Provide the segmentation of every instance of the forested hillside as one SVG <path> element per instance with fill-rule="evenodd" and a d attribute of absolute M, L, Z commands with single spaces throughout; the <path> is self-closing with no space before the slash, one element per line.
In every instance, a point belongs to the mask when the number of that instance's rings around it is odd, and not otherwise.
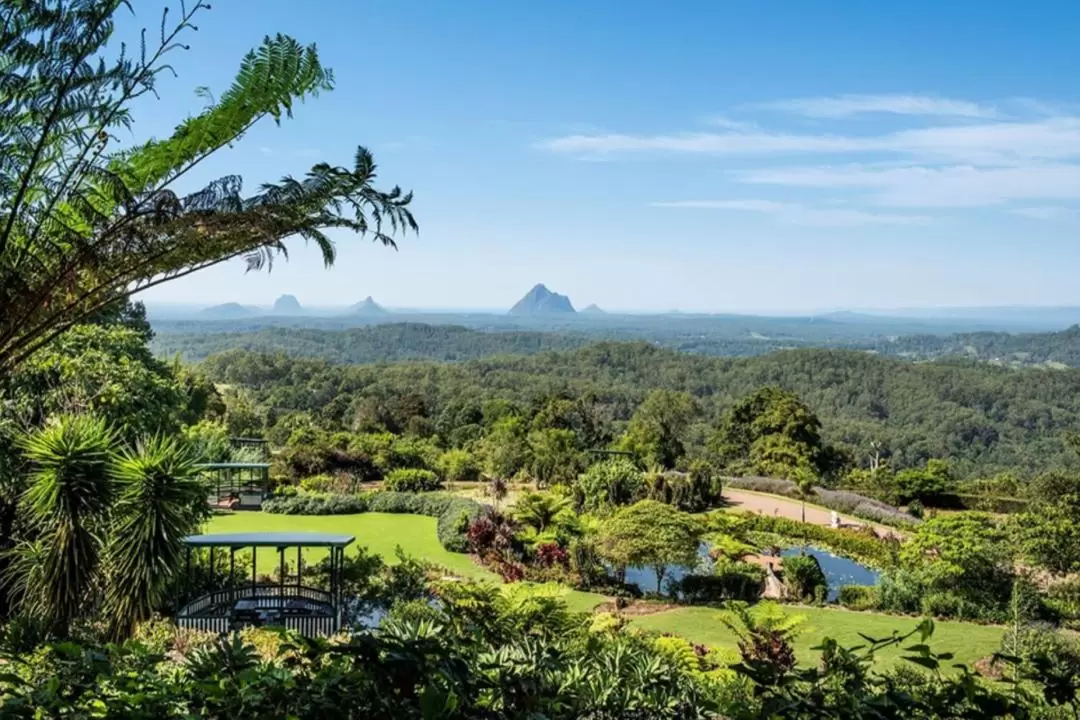
<path fill-rule="evenodd" d="M 395 323 L 336 331 L 302 328 L 265 328 L 249 332 L 164 335 L 155 338 L 152 346 L 157 355 L 170 356 L 178 355 L 186 360 L 199 360 L 212 354 L 235 348 L 266 353 L 282 352 L 295 357 L 320 358 L 339 363 L 368 363 L 386 361 L 425 359 L 444 361 L 459 361 L 504 354 L 532 354 L 543 351 L 578 348 L 589 343 L 589 338 L 583 334 L 523 331 L 483 332 L 452 325 L 433 325 L 417 323 Z"/>
<path fill-rule="evenodd" d="M 600 424 L 619 430 L 652 388 L 689 391 L 699 404 L 691 441 L 701 445 L 726 409 L 761 386 L 776 385 L 795 391 L 822 419 L 825 440 L 851 449 L 860 464 L 867 464 L 873 442 L 884 447 L 895 467 L 915 466 L 930 458 L 947 458 L 960 477 L 985 476 L 1006 470 L 1023 474 L 1067 464 L 1074 460 L 1062 441 L 1064 432 L 1080 428 L 1080 371 L 1016 370 L 967 361 L 912 363 L 859 351 L 794 349 L 753 358 L 720 358 L 683 354 L 642 343 L 602 343 L 574 350 L 476 360 L 453 364 L 418 362 L 365 365 L 335 365 L 320 359 L 301 359 L 236 350 L 209 358 L 203 365 L 213 380 L 250 389 L 255 408 L 278 417 L 291 411 L 306 411 L 339 428 L 377 421 L 403 429 L 441 431 L 496 398 L 532 407 L 555 395 L 587 400 Z"/>
<path fill-rule="evenodd" d="M 957 356 L 1016 366 L 1039 365 L 1080 367 L 1080 326 L 1074 326 L 1060 332 L 1028 333 L 982 332 L 947 335 L 913 335 L 901 337 L 889 345 L 887 352 L 922 359 Z"/>
<path fill-rule="evenodd" d="M 186 360 L 200 360 L 213 354 L 236 348 L 269 353 L 282 352 L 296 357 L 321 358 L 345 364 L 414 359 L 457 361 L 506 354 L 530 354 L 550 350 L 572 349 L 603 340 L 643 340 L 683 352 L 719 356 L 748 357 L 785 349 L 820 347 L 862 350 L 914 360 L 962 357 L 1017 367 L 1033 365 L 1080 367 L 1080 328 L 1041 333 L 971 332 L 948 334 L 931 333 L 883 335 L 877 326 L 795 325 L 792 321 L 760 332 L 749 325 L 743 327 L 698 319 L 672 320 L 635 325 L 601 322 L 528 329 L 513 325 L 469 326 L 419 322 L 397 322 L 344 329 L 272 326 L 223 332 L 200 326 L 196 330 L 177 332 L 170 326 L 158 334 L 151 346 L 160 357 L 178 355 Z"/>

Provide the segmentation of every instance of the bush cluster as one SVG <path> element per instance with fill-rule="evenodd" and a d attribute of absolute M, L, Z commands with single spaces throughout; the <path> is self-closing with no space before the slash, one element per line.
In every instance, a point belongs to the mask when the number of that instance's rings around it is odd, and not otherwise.
<path fill-rule="evenodd" d="M 264 503 L 263 510 L 270 513 L 292 515 L 330 515 L 375 512 L 398 514 L 418 514 L 437 518 L 437 533 L 440 544 L 446 549 L 453 552 L 465 552 L 467 548 L 466 532 L 469 523 L 483 513 L 485 506 L 471 499 L 443 493 L 410 493 L 382 491 L 361 494 L 345 495 L 338 494 L 326 495 L 299 494 L 292 497 L 272 498 Z"/>
<path fill-rule="evenodd" d="M 877 586 L 853 585 L 844 585 L 839 588 L 837 602 L 848 609 L 860 611 L 877 609 L 880 601 Z"/>
<path fill-rule="evenodd" d="M 831 490 L 819 487 L 814 489 L 811 501 L 832 510 L 886 525 L 901 527 L 909 527 L 919 524 L 920 520 L 880 501 L 848 491 Z M 796 483 L 784 479 L 756 477 L 732 477 L 724 480 L 728 487 L 779 495 L 795 499 L 801 499 Z"/>
<path fill-rule="evenodd" d="M 764 588 L 765 572 L 759 565 L 743 562 L 718 563 L 712 574 L 688 574 L 676 583 L 672 583 L 672 592 L 684 602 L 692 604 L 714 603 L 732 600 L 751 602 L 758 600 Z"/>
<path fill-rule="evenodd" d="M 386 490 L 396 492 L 429 492 L 442 489 L 442 482 L 438 476 L 430 470 L 419 468 L 400 468 L 392 471 L 387 475 L 384 484 Z"/>
<path fill-rule="evenodd" d="M 786 556 L 783 561 L 783 582 L 790 598 L 801 602 L 816 602 L 823 600 L 828 588 L 827 580 L 817 559 L 811 555 Z"/>

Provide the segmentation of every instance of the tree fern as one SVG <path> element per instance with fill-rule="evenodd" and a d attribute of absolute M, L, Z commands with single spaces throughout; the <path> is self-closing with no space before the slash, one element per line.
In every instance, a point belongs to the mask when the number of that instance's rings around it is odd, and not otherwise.
<path fill-rule="evenodd" d="M 396 235 L 418 229 L 409 207 L 413 196 L 396 187 L 386 191 L 375 188 L 376 166 L 369 150 L 358 148 L 350 168 L 318 163 L 301 179 L 286 177 L 245 197 L 239 176 L 226 176 L 184 197 L 170 187 L 211 154 L 239 140 L 258 120 L 290 118 L 295 103 L 333 88 L 333 74 L 322 66 L 315 47 L 282 35 L 267 38 L 243 58 L 233 84 L 203 111 L 182 121 L 169 137 L 118 150 L 118 129 L 131 127 L 130 103 L 142 94 L 154 91 L 157 74 L 171 69 L 163 59 L 181 45 L 179 37 L 194 29 L 193 17 L 208 7 L 201 2 L 182 8 L 179 19 L 170 24 L 166 12 L 156 42 L 148 43 L 145 31 L 137 53 L 111 42 L 120 0 L 26 0 L 0 8 L 0 305 L 0 373 L 15 366 L 51 338 L 119 296 L 175 279 L 233 258 L 245 258 L 249 270 L 268 269 L 276 257 L 287 254 L 285 240 L 297 236 L 316 246 L 328 267 L 335 260 L 335 247 L 326 230 L 342 229 L 394 248 Z"/>

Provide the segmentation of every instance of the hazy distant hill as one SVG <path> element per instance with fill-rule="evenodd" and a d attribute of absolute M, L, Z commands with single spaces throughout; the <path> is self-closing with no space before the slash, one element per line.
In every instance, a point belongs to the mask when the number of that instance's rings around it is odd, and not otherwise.
<path fill-rule="evenodd" d="M 244 306 L 238 303 L 232 302 L 206 308 L 200 312 L 200 316 L 221 319 L 228 319 L 252 317 L 259 314 L 259 309 L 254 307 Z"/>
<path fill-rule="evenodd" d="M 276 315 L 302 315 L 305 311 L 295 296 L 287 294 L 279 297 L 275 302 L 272 309 L 272 313 Z"/>
<path fill-rule="evenodd" d="M 537 284 L 520 300 L 508 311 L 512 315 L 541 315 L 571 313 L 576 312 L 568 297 L 551 291 L 544 284 Z"/>
<path fill-rule="evenodd" d="M 598 306 L 599 305 L 594 304 L 590 304 L 584 308 L 580 312 L 581 314 L 596 315 L 604 315 L 607 313 Z"/>
<path fill-rule="evenodd" d="M 349 307 L 348 314 L 378 315 L 384 315 L 388 313 L 384 308 L 374 301 L 373 297 L 369 296 L 364 300 Z"/>

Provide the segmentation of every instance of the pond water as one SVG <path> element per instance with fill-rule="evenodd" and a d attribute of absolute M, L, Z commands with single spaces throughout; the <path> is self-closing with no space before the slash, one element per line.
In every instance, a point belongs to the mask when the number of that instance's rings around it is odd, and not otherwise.
<path fill-rule="evenodd" d="M 821 549 L 810 547 L 805 549 L 805 554 L 816 557 L 828 582 L 827 600 L 831 602 L 838 598 L 839 588 L 843 585 L 873 585 L 877 583 L 880 573 L 853 560 L 838 556 Z M 804 549 L 800 547 L 782 549 L 781 555 L 787 557 L 802 554 Z"/>
<path fill-rule="evenodd" d="M 880 573 L 853 560 L 838 556 L 819 548 L 807 547 L 805 553 L 817 559 L 828 582 L 827 600 L 832 601 L 837 598 L 840 586 L 849 584 L 866 585 L 873 585 L 877 583 Z M 697 567 L 689 568 L 678 566 L 669 566 L 665 575 L 663 591 L 666 595 L 672 583 L 680 580 L 689 573 L 710 573 L 713 563 L 708 554 L 708 545 L 703 544 L 699 550 L 699 562 Z M 629 567 L 626 573 L 626 582 L 637 585 L 642 591 L 651 592 L 656 590 L 656 575 L 653 567 Z M 801 547 L 790 547 L 782 550 L 781 555 L 786 557 L 801 554 L 805 550 Z"/>

